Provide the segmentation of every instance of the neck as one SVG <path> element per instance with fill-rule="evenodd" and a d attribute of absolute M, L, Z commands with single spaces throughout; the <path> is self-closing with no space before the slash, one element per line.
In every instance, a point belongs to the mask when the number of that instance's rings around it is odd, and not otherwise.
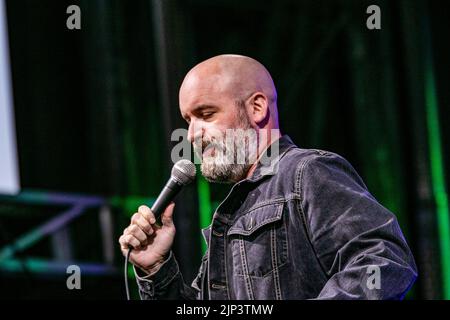
<path fill-rule="evenodd" d="M 256 160 L 249 169 L 245 178 L 250 178 L 253 174 L 261 157 L 270 145 L 275 141 L 281 137 L 281 134 L 279 129 L 263 129 L 259 131 L 258 138 L 258 155 Z M 264 130 L 265 134 L 261 134 Z"/>

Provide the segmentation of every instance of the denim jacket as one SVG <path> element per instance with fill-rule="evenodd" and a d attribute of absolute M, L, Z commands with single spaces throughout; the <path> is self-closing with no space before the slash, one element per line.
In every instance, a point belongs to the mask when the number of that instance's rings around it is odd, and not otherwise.
<path fill-rule="evenodd" d="M 279 154 L 269 165 L 258 164 L 252 176 L 235 184 L 214 214 L 211 225 L 202 232 L 209 247 L 201 262 L 199 273 L 190 286 L 185 283 L 175 257 L 172 251 L 159 271 L 153 276 L 141 277 L 138 271 L 136 275 L 141 299 L 352 299 L 402 299 L 417 278 L 417 271 L 413 256 L 403 236 L 395 216 L 376 201 L 352 166 L 339 155 L 321 150 L 297 148 L 288 136 L 284 135 L 278 140 Z M 278 170 L 269 170 L 275 165 Z"/>

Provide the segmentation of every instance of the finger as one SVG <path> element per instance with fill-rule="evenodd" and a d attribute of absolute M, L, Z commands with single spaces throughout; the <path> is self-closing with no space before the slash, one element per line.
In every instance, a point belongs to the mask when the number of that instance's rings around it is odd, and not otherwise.
<path fill-rule="evenodd" d="M 143 230 L 142 231 L 138 225 L 132 225 L 129 229 L 129 234 L 132 235 L 139 240 L 142 245 L 146 244 L 147 239 L 147 235 L 146 234 Z"/>
<path fill-rule="evenodd" d="M 120 247 L 123 254 L 126 255 L 129 249 L 132 248 L 132 245 L 129 243 L 126 235 L 122 235 L 119 239 Z"/>
<path fill-rule="evenodd" d="M 122 244 L 122 249 L 127 251 L 130 246 L 134 249 L 136 249 L 140 248 L 140 241 L 132 235 L 130 234 L 126 234 L 128 235 L 124 235 L 120 238 L 122 238 L 121 242 Z"/>
<path fill-rule="evenodd" d="M 127 237 L 128 247 L 130 246 L 133 247 L 134 250 L 137 250 L 141 248 L 141 242 L 137 238 L 132 235 L 129 235 L 125 237 Z"/>
<path fill-rule="evenodd" d="M 171 227 L 173 226 L 173 212 L 175 205 L 174 201 L 173 203 L 172 201 L 165 210 L 161 217 L 161 221 L 164 226 Z"/>
<path fill-rule="evenodd" d="M 139 218 L 141 215 L 141 214 L 137 212 L 133 214 L 131 218 L 131 224 L 135 224 L 135 223 Z"/>
<path fill-rule="evenodd" d="M 135 224 L 143 231 L 148 235 L 154 234 L 153 233 L 153 229 L 151 224 L 141 215 L 140 216 L 136 221 Z"/>
<path fill-rule="evenodd" d="M 122 235 L 121 237 L 120 235 L 119 242 L 120 246 L 122 250 L 122 251 L 126 250 L 127 246 L 125 242 L 124 235 Z"/>
<path fill-rule="evenodd" d="M 144 218 L 148 220 L 150 224 L 154 224 L 156 221 L 156 219 L 153 213 L 149 207 L 145 205 L 141 205 L 138 209 L 138 212 L 144 216 Z"/>
<path fill-rule="evenodd" d="M 125 239 L 124 236 L 131 234 L 130 233 L 130 229 L 131 225 L 127 227 L 126 227 L 123 232 L 122 236 L 120 237 L 119 241 L 120 243 L 120 239 Z M 121 240 L 123 241 L 125 240 Z"/>

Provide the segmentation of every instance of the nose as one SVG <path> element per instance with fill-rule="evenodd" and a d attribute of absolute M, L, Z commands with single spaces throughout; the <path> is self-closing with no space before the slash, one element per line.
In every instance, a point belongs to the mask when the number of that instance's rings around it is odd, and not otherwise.
<path fill-rule="evenodd" d="M 189 125 L 188 132 L 188 140 L 191 144 L 197 139 L 202 137 L 202 128 L 199 124 L 195 119 L 192 119 Z"/>

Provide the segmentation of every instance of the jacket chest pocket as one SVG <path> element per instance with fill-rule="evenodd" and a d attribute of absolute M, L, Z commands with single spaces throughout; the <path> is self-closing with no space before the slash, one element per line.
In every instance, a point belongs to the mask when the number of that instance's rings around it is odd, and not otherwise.
<path fill-rule="evenodd" d="M 288 260 L 288 245 L 286 223 L 283 214 L 284 203 L 277 203 L 263 206 L 252 210 L 237 219 L 227 233 L 232 251 L 234 274 L 239 275 L 255 277 L 265 277 L 285 264 Z"/>

